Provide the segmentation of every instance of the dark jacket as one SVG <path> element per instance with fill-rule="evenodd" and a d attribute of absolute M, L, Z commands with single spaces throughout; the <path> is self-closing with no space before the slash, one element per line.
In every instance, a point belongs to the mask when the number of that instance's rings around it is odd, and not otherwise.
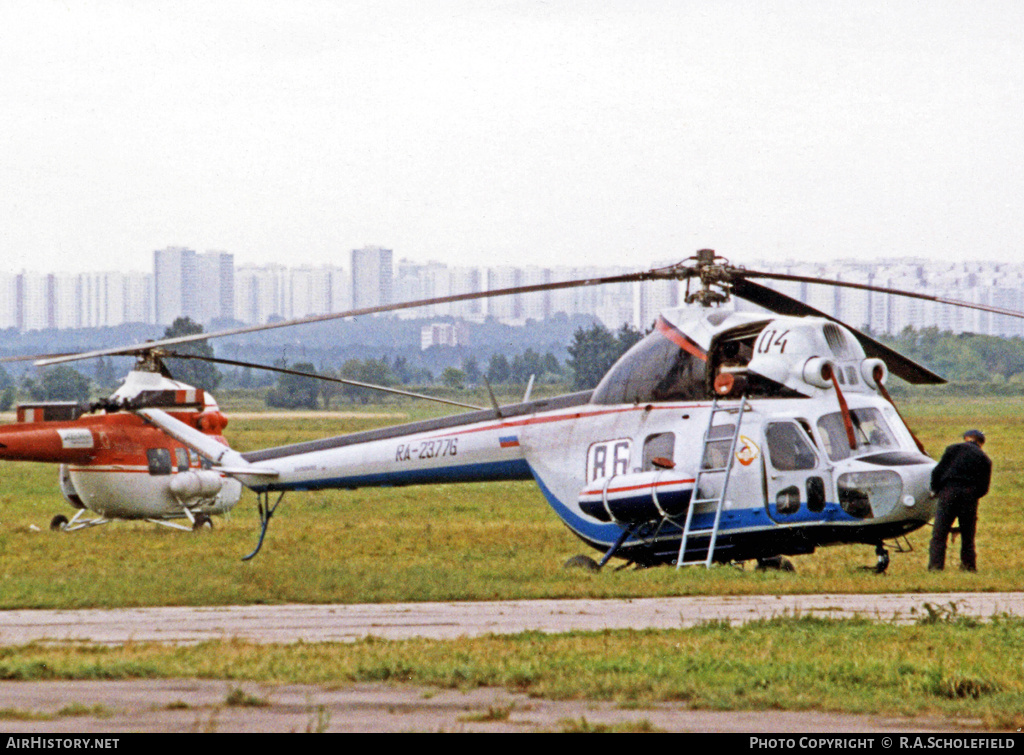
<path fill-rule="evenodd" d="M 991 475 L 991 460 L 977 444 L 970 442 L 963 442 L 947 447 L 939 463 L 933 470 L 931 478 L 931 488 L 937 495 L 944 487 L 957 487 L 972 491 L 975 498 L 980 498 L 988 493 Z"/>

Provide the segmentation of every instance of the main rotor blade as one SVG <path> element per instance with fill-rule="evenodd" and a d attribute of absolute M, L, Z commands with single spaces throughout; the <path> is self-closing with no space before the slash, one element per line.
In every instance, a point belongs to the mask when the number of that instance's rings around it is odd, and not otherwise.
<path fill-rule="evenodd" d="M 172 359 L 178 358 L 191 359 L 233 366 L 253 368 L 280 373 L 332 382 L 420 399 L 433 401 L 450 405 L 481 411 L 484 407 L 393 388 L 320 374 L 294 370 L 285 368 L 185 353 L 167 352 L 164 357 Z"/>
<path fill-rule="evenodd" d="M 772 273 L 759 271 L 741 270 L 733 274 L 746 278 L 756 277 L 783 281 L 807 283 L 854 289 L 923 300 L 953 306 L 972 309 L 1005 316 L 1020 318 L 1024 318 L 1024 311 L 1015 310 L 918 292 L 875 286 L 870 284 L 866 284 L 779 273 Z"/>
<path fill-rule="evenodd" d="M 873 338 L 835 318 L 789 296 L 757 283 L 739 277 L 732 280 L 732 294 L 782 315 L 822 317 L 842 325 L 851 331 L 861 344 L 867 356 L 879 358 L 885 362 L 891 373 L 913 384 L 942 384 L 947 382 L 944 378 Z"/>
<path fill-rule="evenodd" d="M 259 332 L 275 329 L 406 309 L 487 298 L 607 284 L 633 282 L 691 275 L 690 269 L 678 265 L 665 268 L 612 276 L 513 287 L 353 309 L 345 312 L 318 315 L 278 322 L 155 340 L 127 346 L 102 349 L 70 355 L 45 358 L 36 362 L 37 366 L 42 366 L 113 355 L 139 355 L 160 348 L 205 340 Z"/>
<path fill-rule="evenodd" d="M 26 361 L 31 361 L 36 362 L 40 360 L 50 359 L 67 356 L 73 356 L 73 354 L 65 353 L 59 354 L 46 354 L 24 355 L 8 356 L 0 357 L 0 363 L 12 363 Z"/>

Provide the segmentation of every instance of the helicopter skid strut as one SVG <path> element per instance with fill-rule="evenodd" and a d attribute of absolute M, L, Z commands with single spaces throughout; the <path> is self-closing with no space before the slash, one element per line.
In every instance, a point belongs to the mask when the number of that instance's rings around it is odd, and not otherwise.
<path fill-rule="evenodd" d="M 112 520 L 102 517 L 87 519 L 80 519 L 87 509 L 80 509 L 72 518 L 69 522 L 61 515 L 56 516 L 51 522 L 51 529 L 66 532 L 72 532 L 109 523 Z"/>
<path fill-rule="evenodd" d="M 268 527 L 270 520 L 283 498 L 286 491 L 281 491 L 273 505 L 270 505 L 270 491 L 257 492 L 257 507 L 260 518 L 261 526 L 260 532 L 256 548 L 249 554 L 241 559 L 247 561 L 255 557 L 259 552 L 262 546 Z"/>
<path fill-rule="evenodd" d="M 623 529 L 623 531 L 616 541 L 612 546 L 605 554 L 598 563 L 598 569 L 602 568 L 615 554 L 621 548 L 623 544 L 639 527 L 639 525 L 632 525 Z"/>
<path fill-rule="evenodd" d="M 76 513 L 74 517 L 68 521 L 61 515 L 55 517 L 51 522 L 51 529 L 55 531 L 72 532 L 107 524 L 114 520 L 100 516 L 90 519 L 83 519 L 82 517 L 86 510 L 82 509 Z M 199 528 L 210 524 L 209 516 L 204 514 L 193 516 L 191 511 L 186 510 L 191 525 L 186 525 L 157 518 L 145 518 L 144 521 L 169 528 L 185 531 L 193 531 Z"/>
<path fill-rule="evenodd" d="M 150 518 L 145 521 L 172 529 L 175 529 L 183 531 L 192 531 L 193 527 L 164 520 Z"/>

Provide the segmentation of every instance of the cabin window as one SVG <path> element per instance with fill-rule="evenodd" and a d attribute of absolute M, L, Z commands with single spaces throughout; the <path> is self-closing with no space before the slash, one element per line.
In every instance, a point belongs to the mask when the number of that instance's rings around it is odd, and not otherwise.
<path fill-rule="evenodd" d="M 779 491 L 776 496 L 776 509 L 778 514 L 785 515 L 789 515 L 797 513 L 800 507 L 800 496 L 799 489 L 794 484 Z"/>
<path fill-rule="evenodd" d="M 795 421 L 797 421 L 801 428 L 806 434 L 809 439 L 811 439 L 812 444 L 814 444 L 814 437 L 810 423 L 805 419 L 799 418 Z"/>
<path fill-rule="evenodd" d="M 823 478 L 815 476 L 807 478 L 806 484 L 807 502 L 807 507 L 810 512 L 818 513 L 824 510 L 826 501 L 826 492 Z"/>
<path fill-rule="evenodd" d="M 770 423 L 766 429 L 766 438 L 770 457 L 773 467 L 780 471 L 792 471 L 812 469 L 817 466 L 817 458 L 812 447 L 804 434 L 795 423 L 786 422 L 782 423 Z"/>
<path fill-rule="evenodd" d="M 169 475 L 172 471 L 172 463 L 170 450 L 165 448 L 146 449 L 149 475 Z"/>
<path fill-rule="evenodd" d="M 189 469 L 189 458 L 187 450 L 183 448 L 175 448 L 175 457 L 178 472 L 187 472 Z"/>
<path fill-rule="evenodd" d="M 648 436 L 644 443 L 642 463 L 642 471 L 671 468 L 674 466 L 674 455 L 675 437 L 674 433 L 660 433 Z"/>
<path fill-rule="evenodd" d="M 851 410 L 850 414 L 857 446 L 855 451 L 851 451 L 841 411 L 822 416 L 817 423 L 827 454 L 832 461 L 842 460 L 853 455 L 894 448 L 898 445 L 892 433 L 878 410 L 873 408 L 861 408 Z"/>
<path fill-rule="evenodd" d="M 705 445 L 705 451 L 702 463 L 702 470 L 724 470 L 729 464 L 729 455 L 736 430 L 736 424 L 714 425 L 709 429 L 708 440 Z"/>

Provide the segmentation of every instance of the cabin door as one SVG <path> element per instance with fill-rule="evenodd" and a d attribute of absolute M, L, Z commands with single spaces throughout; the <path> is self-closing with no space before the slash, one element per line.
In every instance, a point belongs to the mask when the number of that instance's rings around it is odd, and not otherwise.
<path fill-rule="evenodd" d="M 765 425 L 766 469 L 767 494 L 766 507 L 769 517 L 778 524 L 799 519 L 805 521 L 824 510 L 827 498 L 827 491 L 831 486 L 831 476 L 806 429 L 794 420 L 771 421 Z"/>

